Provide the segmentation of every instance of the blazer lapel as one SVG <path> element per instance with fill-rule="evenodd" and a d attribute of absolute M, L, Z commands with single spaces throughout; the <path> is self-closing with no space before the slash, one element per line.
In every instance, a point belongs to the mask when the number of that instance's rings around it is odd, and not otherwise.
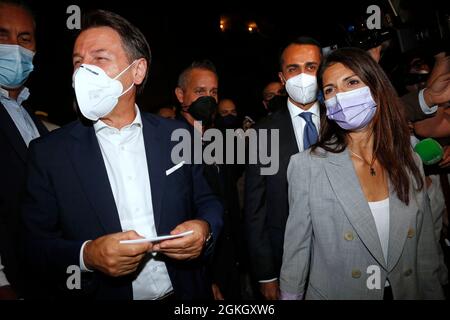
<path fill-rule="evenodd" d="M 104 229 L 107 234 L 121 232 L 122 230 L 119 217 L 114 198 L 99 144 L 92 126 L 88 126 L 78 123 L 72 130 L 71 134 L 76 140 L 74 144 L 71 144 L 69 149 L 75 170 L 78 175 L 84 190 L 100 221 Z"/>
<path fill-rule="evenodd" d="M 32 111 L 32 110 L 25 106 L 25 110 L 27 111 L 34 123 L 40 135 L 41 136 L 42 136 L 48 133 L 48 130 L 43 124 L 35 115 Z"/>
<path fill-rule="evenodd" d="M 351 160 L 347 150 L 338 154 L 328 153 L 329 162 L 325 166 L 326 172 L 333 190 L 343 209 L 347 217 L 361 240 L 373 256 L 382 267 L 386 269 L 386 263 L 383 254 L 381 245 L 375 223 L 366 199 L 363 193 Z"/>
<path fill-rule="evenodd" d="M 6 110 L 2 103 L 0 105 L 0 128 L 7 137 L 13 147 L 21 159 L 25 162 L 27 155 L 27 147 L 20 133 L 9 114 Z"/>
<path fill-rule="evenodd" d="M 166 164 L 164 159 L 167 152 L 167 147 L 159 137 L 157 129 L 159 122 L 155 119 L 148 117 L 145 113 L 141 113 L 142 117 L 145 149 L 146 151 L 147 163 L 150 181 L 152 200 L 154 218 L 156 230 L 159 231 L 159 226 L 161 221 L 163 192 L 164 194 L 165 176 Z"/>
<path fill-rule="evenodd" d="M 407 206 L 402 202 L 398 198 L 390 182 L 389 186 L 390 192 L 389 209 L 390 213 L 389 228 L 388 262 L 388 267 L 387 271 L 389 272 L 394 268 L 398 261 L 403 250 L 411 220 L 414 215 L 418 210 L 418 206 L 413 196 L 412 192 L 410 192 L 410 204 Z"/>
<path fill-rule="evenodd" d="M 288 155 L 288 159 L 290 159 L 290 156 L 299 152 L 298 146 L 295 134 L 291 117 L 287 104 L 286 107 L 280 111 L 280 118 L 279 122 L 276 126 L 280 129 L 280 147 L 284 149 L 282 153 L 279 154 L 284 154 Z"/>

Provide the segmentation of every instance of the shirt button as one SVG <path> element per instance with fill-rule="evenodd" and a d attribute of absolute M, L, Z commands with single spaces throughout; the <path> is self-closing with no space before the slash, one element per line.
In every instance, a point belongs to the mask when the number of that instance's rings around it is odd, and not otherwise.
<path fill-rule="evenodd" d="M 125 150 L 125 147 L 122 146 L 120 149 L 123 151 Z"/>
<path fill-rule="evenodd" d="M 414 230 L 415 229 L 410 228 L 408 231 L 408 235 L 407 233 L 408 238 L 413 238 L 415 233 Z"/>

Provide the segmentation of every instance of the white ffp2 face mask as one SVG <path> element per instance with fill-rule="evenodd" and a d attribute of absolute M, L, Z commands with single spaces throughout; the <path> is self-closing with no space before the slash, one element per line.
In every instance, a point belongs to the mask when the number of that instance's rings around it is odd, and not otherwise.
<path fill-rule="evenodd" d="M 109 77 L 104 70 L 97 66 L 93 65 L 83 64 L 74 72 L 73 79 L 73 84 L 79 108 L 84 117 L 90 120 L 95 121 L 105 116 L 111 112 L 117 104 L 120 97 L 128 92 L 134 86 L 134 82 L 127 90 L 123 91 L 123 84 L 117 79 L 131 67 L 136 62 L 136 60 L 114 78 Z"/>
<path fill-rule="evenodd" d="M 317 100 L 318 89 L 317 78 L 314 76 L 304 73 L 298 75 L 291 78 L 286 81 L 286 90 L 290 98 L 296 102 L 305 105 L 313 102 Z"/>

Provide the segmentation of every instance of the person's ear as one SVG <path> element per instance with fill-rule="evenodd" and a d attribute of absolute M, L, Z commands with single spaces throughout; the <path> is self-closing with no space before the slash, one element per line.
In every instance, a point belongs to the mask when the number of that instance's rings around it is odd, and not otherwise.
<path fill-rule="evenodd" d="M 280 80 L 283 85 L 287 84 L 286 83 L 285 79 L 282 72 L 279 72 L 278 75 Z"/>
<path fill-rule="evenodd" d="M 176 87 L 175 92 L 175 96 L 176 94 L 177 99 L 181 105 L 183 105 L 184 99 L 184 92 L 180 87 Z"/>
<path fill-rule="evenodd" d="M 144 80 L 146 76 L 148 67 L 147 59 L 142 58 L 138 60 L 134 69 L 134 84 L 137 86 L 141 84 Z"/>

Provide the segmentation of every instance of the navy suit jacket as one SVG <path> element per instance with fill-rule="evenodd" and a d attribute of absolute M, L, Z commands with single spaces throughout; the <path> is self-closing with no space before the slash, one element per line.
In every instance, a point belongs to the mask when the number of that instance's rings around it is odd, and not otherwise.
<path fill-rule="evenodd" d="M 27 193 L 23 206 L 23 218 L 27 236 L 26 243 L 26 250 L 30 265 L 38 270 L 47 281 L 58 288 L 58 297 L 65 295 L 96 299 L 132 299 L 132 275 L 114 278 L 98 272 L 82 273 L 81 290 L 67 290 L 66 283 L 68 276 L 67 267 L 71 265 L 79 265 L 80 249 L 84 241 L 105 235 L 122 231 L 117 210 L 101 152 L 93 126 L 77 121 L 53 132 L 43 139 L 38 139 L 30 145 L 28 168 Z M 166 171 L 175 165 L 171 160 L 171 149 L 177 142 L 171 142 L 171 133 L 178 128 L 188 128 L 178 121 L 168 120 L 149 114 L 142 113 L 143 131 L 152 195 L 155 224 L 158 235 L 167 234 L 182 222 L 194 219 L 204 219 L 210 223 L 214 242 L 221 230 L 223 209 L 220 203 L 211 191 L 203 175 L 203 166 L 186 164 L 166 177 Z M 176 261 L 163 255 L 177 299 L 204 299 L 210 297 L 211 288 L 205 273 L 205 255 L 190 261 Z"/>
<path fill-rule="evenodd" d="M 26 171 L 27 147 L 17 127 L 4 106 L 0 102 L 0 254 L 7 278 L 15 290 L 21 295 L 23 294 L 24 275 L 23 274 L 20 247 L 19 243 L 21 239 L 20 232 L 20 204 L 25 185 Z M 48 131 L 30 109 L 25 108 L 35 124 L 41 136 L 45 135 Z"/>

